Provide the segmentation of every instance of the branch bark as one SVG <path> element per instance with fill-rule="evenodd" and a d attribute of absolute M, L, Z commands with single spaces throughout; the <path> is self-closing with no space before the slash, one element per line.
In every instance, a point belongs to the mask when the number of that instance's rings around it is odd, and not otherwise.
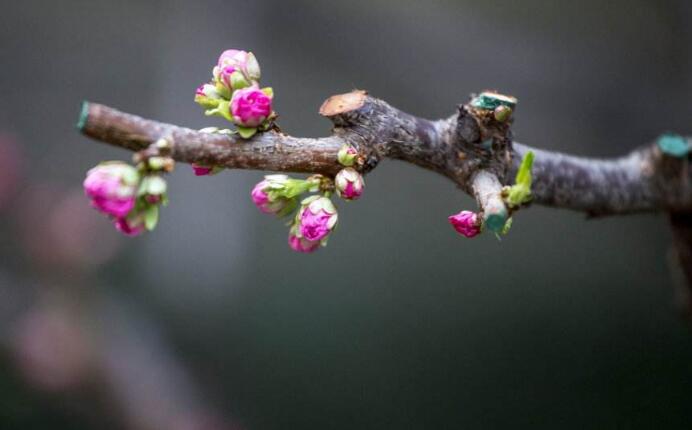
<path fill-rule="evenodd" d="M 492 175 L 500 185 L 508 185 L 526 151 L 535 152 L 532 193 L 535 204 L 581 211 L 594 216 L 660 211 L 692 212 L 692 169 L 688 169 L 688 160 L 665 156 L 654 143 L 640 148 L 624 156 L 610 159 L 593 159 L 533 148 L 511 141 L 510 121 L 502 123 L 467 105 L 460 106 L 458 113 L 446 119 L 432 121 L 412 116 L 360 91 L 350 93 L 333 96 L 323 104 L 319 112 L 333 122 L 332 136 L 317 139 L 293 137 L 276 130 L 267 131 L 247 141 L 235 135 L 209 134 L 124 113 L 103 105 L 85 102 L 78 126 L 84 134 L 97 140 L 134 151 L 143 150 L 161 137 L 171 141 L 173 156 L 177 161 L 233 168 L 287 172 L 316 173 L 332 176 L 341 169 L 336 155 L 343 145 L 351 145 L 360 152 L 356 169 L 366 174 L 385 158 L 403 160 L 446 176 L 456 183 L 460 188 L 476 198 L 483 211 L 491 202 L 497 207 L 497 186 L 492 197 L 473 185 L 486 184 Z"/>

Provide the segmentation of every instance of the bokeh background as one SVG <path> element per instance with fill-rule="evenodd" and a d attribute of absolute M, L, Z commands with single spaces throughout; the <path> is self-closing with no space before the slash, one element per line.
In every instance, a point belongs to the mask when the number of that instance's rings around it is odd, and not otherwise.
<path fill-rule="evenodd" d="M 446 216 L 476 204 L 441 176 L 398 162 L 383 162 L 368 178 L 363 199 L 340 207 L 340 227 L 326 248 L 313 255 L 297 255 L 288 250 L 285 225 L 257 212 L 247 194 L 262 172 L 228 171 L 213 177 L 195 178 L 187 165 L 179 165 L 169 179 L 170 201 L 155 232 L 133 239 L 120 238 L 105 218 L 89 208 L 80 188 L 86 170 L 104 158 L 128 160 L 132 154 L 83 138 L 74 127 L 81 99 L 101 102 L 132 113 L 197 128 L 222 123 L 205 117 L 191 99 L 223 48 L 252 49 L 261 62 L 264 83 L 274 86 L 281 127 L 295 135 L 327 135 L 330 124 L 315 113 L 327 96 L 359 87 L 415 115 L 432 118 L 447 116 L 472 93 L 491 87 L 520 98 L 514 129 L 517 141 L 545 148 L 593 156 L 618 156 L 668 130 L 692 134 L 692 3 L 685 0 L 542 1 L 356 0 L 345 2 L 285 1 L 5 1 L 0 17 L 0 428 L 106 429 L 501 428 L 691 428 L 692 424 L 692 332 L 675 308 L 676 282 L 669 270 L 670 235 L 664 214 L 586 220 L 582 214 L 536 207 L 517 215 L 512 232 L 500 242 L 489 235 L 468 241 L 452 232 Z"/>

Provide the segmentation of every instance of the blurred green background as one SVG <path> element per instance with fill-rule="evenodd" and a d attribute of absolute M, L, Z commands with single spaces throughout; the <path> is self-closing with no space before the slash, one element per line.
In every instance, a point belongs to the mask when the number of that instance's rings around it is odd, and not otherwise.
<path fill-rule="evenodd" d="M 280 126 L 290 134 L 325 136 L 331 124 L 315 113 L 326 96 L 360 88 L 410 113 L 429 118 L 446 117 L 473 92 L 491 88 L 519 97 L 514 130 L 517 141 L 543 148 L 594 156 L 618 156 L 668 130 L 692 134 L 692 3 L 684 0 L 538 1 L 511 2 L 354 0 L 347 2 L 281 1 L 5 1 L 0 14 L 0 239 L 0 429 L 171 428 L 319 429 L 369 428 L 692 428 L 692 334 L 674 306 L 676 287 L 669 270 L 670 234 L 664 214 L 586 220 L 582 214 L 536 207 L 517 215 L 511 233 L 500 242 L 488 234 L 470 241 L 454 233 L 446 216 L 476 204 L 444 177 L 398 162 L 384 162 L 366 178 L 366 192 L 359 202 L 338 204 L 341 224 L 326 248 L 313 255 L 298 255 L 288 249 L 284 224 L 258 213 L 248 194 L 262 172 L 228 171 L 213 177 L 194 177 L 189 166 L 179 164 L 169 180 L 170 201 L 155 232 L 133 239 L 119 238 L 105 218 L 90 209 L 80 190 L 85 171 L 102 159 L 130 159 L 131 153 L 85 139 L 74 127 L 81 99 L 99 102 L 143 116 L 196 128 L 223 123 L 206 117 L 192 100 L 195 87 L 208 79 L 219 52 L 227 48 L 249 49 L 259 57 L 264 84 L 274 86 Z M 88 314 L 72 327 L 87 331 L 90 347 L 126 358 L 105 360 L 126 373 L 130 350 L 146 364 L 124 385 L 84 377 L 71 340 L 71 331 L 50 318 L 27 323 L 26 315 L 56 307 Z M 184 412 L 190 402 L 217 417 L 213 423 Z M 151 394 L 152 404 L 130 399 L 162 381 L 164 388 Z M 172 368 L 146 348 L 161 344 Z M 154 411 L 168 416 L 160 421 L 136 418 Z M 168 375 L 185 376 L 182 389 Z M 52 375 L 72 368 L 58 383 Z"/>

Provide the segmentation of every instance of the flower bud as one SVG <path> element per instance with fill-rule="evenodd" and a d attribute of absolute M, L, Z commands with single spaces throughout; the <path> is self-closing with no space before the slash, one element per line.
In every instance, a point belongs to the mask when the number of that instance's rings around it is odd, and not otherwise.
<path fill-rule="evenodd" d="M 217 90 L 213 85 L 209 84 L 203 84 L 196 89 L 194 101 L 206 109 L 212 109 L 218 107 L 221 97 Z"/>
<path fill-rule="evenodd" d="M 193 163 L 191 163 L 191 166 L 196 177 L 197 176 L 202 176 L 213 175 L 223 170 L 223 168 L 216 166 L 209 166 Z"/>
<path fill-rule="evenodd" d="M 247 80 L 252 81 L 258 81 L 260 78 L 260 68 L 255 56 L 251 53 L 240 50 L 231 49 L 223 52 L 219 58 L 217 65 L 214 69 L 213 74 L 216 80 L 218 81 L 224 69 L 229 66 L 242 73 Z"/>
<path fill-rule="evenodd" d="M 114 220 L 114 225 L 116 229 L 127 236 L 136 236 L 142 233 L 146 230 L 145 225 L 144 219 L 141 214 L 133 214 L 126 217 L 119 217 Z"/>
<path fill-rule="evenodd" d="M 217 63 L 217 67 L 222 68 L 226 66 L 232 66 L 238 69 L 244 69 L 247 61 L 247 57 L 248 53 L 246 51 L 233 49 L 229 49 L 222 52 L 219 58 Z"/>
<path fill-rule="evenodd" d="M 344 166 L 351 166 L 354 164 L 358 154 L 357 150 L 353 147 L 349 145 L 343 145 L 337 154 L 337 158 L 339 163 Z"/>
<path fill-rule="evenodd" d="M 246 70 L 248 78 L 255 81 L 259 81 L 261 74 L 259 63 L 253 53 L 248 53 L 246 60 Z"/>
<path fill-rule="evenodd" d="M 303 253 L 311 253 L 317 250 L 320 246 L 320 241 L 312 241 L 308 240 L 303 237 L 297 237 L 295 229 L 291 229 L 289 233 L 288 242 L 290 247 L 295 251 Z"/>
<path fill-rule="evenodd" d="M 225 66 L 219 73 L 219 78 L 218 82 L 222 85 L 227 89 L 229 94 L 236 90 L 250 86 L 250 84 L 241 71 L 238 70 L 231 66 Z"/>
<path fill-rule="evenodd" d="M 512 113 L 512 109 L 509 107 L 505 105 L 499 105 L 499 106 L 495 108 L 493 114 L 495 119 L 499 122 L 506 122 L 510 117 Z"/>
<path fill-rule="evenodd" d="M 362 176 L 354 168 L 347 167 L 338 172 L 335 178 L 335 186 L 337 194 L 342 198 L 349 200 L 354 200 L 360 197 L 364 188 L 364 181 Z"/>
<path fill-rule="evenodd" d="M 269 117 L 272 112 L 272 98 L 268 96 L 265 92 L 256 87 L 248 87 L 234 92 L 231 100 L 230 109 L 235 124 L 242 127 L 254 128 L 259 126 Z"/>
<path fill-rule="evenodd" d="M 290 180 L 286 175 L 269 175 L 255 186 L 251 192 L 251 198 L 260 211 L 264 213 L 281 215 L 290 211 L 296 206 L 296 198 L 288 198 L 278 195 L 279 193 L 272 193 L 273 190 L 279 191 L 284 189 L 286 181 Z"/>
<path fill-rule="evenodd" d="M 480 225 L 478 221 L 478 217 L 476 213 L 469 211 L 462 211 L 457 214 L 449 217 L 449 221 L 457 232 L 468 238 L 472 238 L 480 233 Z"/>
<path fill-rule="evenodd" d="M 167 185 L 165 180 L 159 176 L 154 175 L 150 176 L 146 176 L 141 182 L 138 193 L 139 196 L 143 197 L 146 202 L 150 204 L 158 204 L 164 202 L 166 198 Z"/>
<path fill-rule="evenodd" d="M 336 225 L 338 218 L 336 209 L 329 198 L 313 196 L 307 199 L 303 200 L 301 210 L 298 215 L 299 227 L 299 236 L 310 241 L 319 241 L 326 238 Z"/>
<path fill-rule="evenodd" d="M 119 162 L 107 162 L 102 163 L 88 171 L 84 184 L 85 193 L 91 200 L 92 206 L 103 213 L 117 217 L 124 217 L 134 208 L 137 190 L 137 185 L 139 181 L 139 174 L 135 168 L 125 163 Z"/>

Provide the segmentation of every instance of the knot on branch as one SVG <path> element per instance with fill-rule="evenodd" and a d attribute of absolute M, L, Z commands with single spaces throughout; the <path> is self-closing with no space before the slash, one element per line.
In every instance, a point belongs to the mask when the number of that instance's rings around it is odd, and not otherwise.
<path fill-rule="evenodd" d="M 485 92 L 474 98 L 467 104 L 459 106 L 456 125 L 454 145 L 458 159 L 463 161 L 464 167 L 460 172 L 459 183 L 470 184 L 474 175 L 480 171 L 486 171 L 496 176 L 500 181 L 504 183 L 512 163 L 512 136 L 511 132 L 512 114 L 517 100 L 513 98 L 494 93 Z"/>

